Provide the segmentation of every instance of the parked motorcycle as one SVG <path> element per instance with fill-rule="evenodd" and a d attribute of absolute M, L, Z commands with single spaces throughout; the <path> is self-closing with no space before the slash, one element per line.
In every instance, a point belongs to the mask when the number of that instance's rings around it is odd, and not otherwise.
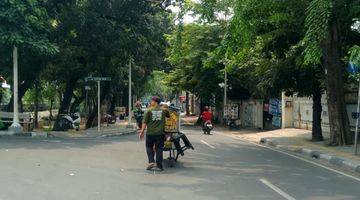
<path fill-rule="evenodd" d="M 80 124 L 81 120 L 80 113 L 76 112 L 78 113 L 69 114 L 65 114 L 61 115 L 58 123 L 60 128 L 62 131 L 66 131 L 70 129 L 74 129 L 78 131 L 80 130 Z"/>
<path fill-rule="evenodd" d="M 213 126 L 211 122 L 212 121 L 207 121 L 203 124 L 203 128 L 204 134 L 206 134 L 210 135 L 212 130 L 213 130 Z"/>
<path fill-rule="evenodd" d="M 108 127 L 109 125 L 110 124 L 115 124 L 116 122 L 116 116 L 111 115 L 109 114 L 105 114 L 104 117 L 104 121 L 107 125 Z"/>

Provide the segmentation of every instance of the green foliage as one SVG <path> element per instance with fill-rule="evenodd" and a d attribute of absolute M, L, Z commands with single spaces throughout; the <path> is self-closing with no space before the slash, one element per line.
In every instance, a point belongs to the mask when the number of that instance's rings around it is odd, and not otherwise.
<path fill-rule="evenodd" d="M 360 66 L 360 46 L 356 45 L 350 49 L 350 61 L 354 63 L 355 65 Z"/>
<path fill-rule="evenodd" d="M 329 23 L 332 6 L 332 2 L 329 0 L 312 0 L 308 8 L 307 8 L 305 29 L 307 29 L 306 34 L 304 38 L 304 42 L 306 47 L 305 52 L 305 62 L 309 64 L 319 64 L 321 61 L 323 51 L 322 53 L 321 43 L 327 38 L 328 34 Z"/>
<path fill-rule="evenodd" d="M 148 79 L 144 87 L 144 96 L 151 96 L 156 95 L 166 100 L 170 100 L 170 96 L 173 92 L 171 87 L 168 86 L 167 81 L 167 73 L 163 72 L 165 71 L 160 71 L 156 70 L 152 72 L 152 73 L 148 78 Z"/>
<path fill-rule="evenodd" d="M 302 55 L 298 51 L 294 54 L 293 50 L 303 36 L 305 10 L 308 5 L 308 0 L 299 1 L 289 0 L 280 2 L 276 1 L 256 2 L 243 0 L 235 3 L 234 16 L 231 21 L 227 33 L 223 39 L 221 50 L 219 51 L 223 56 L 228 58 L 227 67 L 230 73 L 230 77 L 234 84 L 240 84 L 255 96 L 266 98 L 280 95 L 281 90 L 288 90 L 293 91 L 299 88 L 298 86 L 302 77 L 297 74 L 303 69 Z M 311 87 L 305 87 L 309 91 L 302 91 L 308 95 L 311 95 Z M 312 82 L 307 82 L 310 86 Z M 311 80 L 310 76 L 307 80 Z"/>
<path fill-rule="evenodd" d="M 128 71 L 127 72 L 129 58 L 133 57 L 133 76 L 134 92 L 138 95 L 143 94 L 144 86 L 148 75 L 155 69 L 165 69 L 168 63 L 164 61 L 166 42 L 164 34 L 169 33 L 172 27 L 170 14 L 159 6 L 149 1 L 127 0 L 92 0 L 70 1 L 48 0 L 5 0 L 0 2 L 0 62 L 0 73 L 11 81 L 12 46 L 16 44 L 19 48 L 19 61 L 20 87 L 20 99 L 25 95 L 23 99 L 25 103 L 33 103 L 36 96 L 45 103 L 56 103 L 60 96 L 61 112 L 67 112 L 74 104 L 80 104 L 85 100 L 84 78 L 88 76 L 105 76 L 113 78 L 111 82 L 103 84 L 104 94 L 103 99 L 115 105 L 122 101 L 125 106 L 126 100 L 123 94 L 127 87 Z M 39 97 L 34 91 L 34 80 L 42 81 Z M 97 95 L 92 89 L 89 93 L 91 108 L 96 108 L 91 99 Z"/>
<path fill-rule="evenodd" d="M 57 48 L 54 44 L 50 42 L 47 36 L 50 25 L 49 22 L 47 12 L 44 6 L 45 0 L 21 0 L 17 1 L 9 0 L 4 0 L 0 2 L 0 44 L 7 45 L 26 46 L 35 49 L 41 53 L 48 54 L 53 54 L 57 52 Z"/>
<path fill-rule="evenodd" d="M 218 84 L 222 81 L 220 77 L 221 76 L 220 69 L 223 65 L 211 66 L 209 68 L 208 61 L 209 55 L 219 46 L 223 32 L 222 26 L 217 25 L 186 24 L 181 33 L 181 44 L 177 43 L 177 36 L 175 32 L 173 35 L 168 36 L 169 48 L 167 49 L 168 55 L 167 59 L 174 68 L 171 72 L 168 78 L 168 82 L 171 87 L 178 91 L 182 91 L 183 90 L 192 92 L 196 94 L 201 98 L 205 100 L 212 99 L 214 94 L 218 93 L 220 88 Z M 177 54 L 173 54 L 174 51 L 180 52 Z"/>

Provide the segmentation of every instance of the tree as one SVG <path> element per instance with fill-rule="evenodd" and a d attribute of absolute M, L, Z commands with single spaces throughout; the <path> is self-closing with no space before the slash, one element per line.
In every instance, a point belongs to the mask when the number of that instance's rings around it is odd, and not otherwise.
<path fill-rule="evenodd" d="M 143 91 L 145 96 L 156 95 L 165 100 L 170 100 L 171 94 L 173 93 L 172 88 L 171 88 L 168 86 L 166 81 L 167 75 L 168 74 L 163 71 L 155 71 L 157 70 L 153 71 L 150 77 L 148 77 L 148 80 L 144 87 L 144 91 Z"/>
<path fill-rule="evenodd" d="M 120 97 L 123 103 L 127 101 L 125 88 L 127 88 L 127 64 L 131 56 L 134 60 L 134 71 L 139 72 L 134 74 L 134 83 L 143 83 L 146 77 L 153 68 L 157 67 L 161 68 L 164 64 L 163 60 L 164 55 L 163 50 L 166 44 L 163 36 L 170 26 L 168 15 L 161 7 L 153 6 L 151 2 L 134 0 L 128 1 L 97 0 L 75 1 L 68 3 L 59 3 L 55 0 L 49 2 L 49 7 L 55 10 L 53 18 L 54 20 L 55 29 L 53 34 L 54 40 L 60 43 L 60 53 L 48 66 L 53 75 L 48 80 L 55 80 L 64 85 L 59 111 L 60 114 L 66 113 L 73 108 L 81 104 L 85 97 L 84 86 L 84 78 L 88 76 L 95 76 L 112 77 L 111 83 L 106 83 L 102 89 L 101 103 L 105 101 L 110 102 L 110 107 L 114 108 Z M 93 126 L 96 116 L 97 108 L 96 104 L 91 104 L 88 116 L 87 127 Z M 136 87 L 135 90 L 141 90 L 141 87 Z M 58 129 L 56 122 L 54 128 Z"/>
<path fill-rule="evenodd" d="M 0 2 L 0 48 L 7 50 L 2 51 L 2 55 L 6 57 L 5 63 L 9 66 L 11 61 L 10 59 L 10 49 L 16 46 L 19 47 L 20 57 L 19 62 L 21 67 L 20 74 L 20 83 L 23 82 L 19 87 L 19 100 L 31 86 L 43 64 L 39 59 L 44 56 L 55 54 L 58 50 L 56 45 L 49 41 L 49 32 L 50 26 L 48 14 L 44 6 L 45 1 L 41 0 L 25 1 L 13 1 L 5 0 Z M 12 99 L 7 110 L 12 110 Z"/>
<path fill-rule="evenodd" d="M 359 16 L 360 9 L 358 0 L 348 0 L 344 1 L 336 0 L 312 0 L 307 10 L 306 23 L 307 32 L 304 38 L 304 42 L 306 46 L 305 55 L 305 62 L 315 64 L 322 64 L 326 70 L 326 84 L 331 137 L 330 140 L 330 145 L 342 145 L 352 143 L 350 133 L 349 121 L 347 115 L 344 93 L 344 74 L 345 64 L 342 60 L 348 51 L 349 46 L 354 45 L 354 42 L 359 41 L 359 36 L 352 31 L 351 28 L 354 19 Z"/>
<path fill-rule="evenodd" d="M 184 25 L 182 33 L 181 31 L 181 42 L 177 42 L 179 37 L 176 32 L 172 35 L 169 38 L 168 58 L 167 59 L 173 67 L 173 70 L 169 73 L 168 82 L 169 86 L 179 91 L 188 91 L 197 95 L 200 99 L 202 105 L 214 105 L 214 94 L 218 101 L 221 97 L 221 91 L 219 85 L 222 82 L 220 70 L 221 65 L 208 67 L 206 66 L 207 60 L 210 53 L 215 50 L 220 43 L 222 35 L 222 27 L 217 25 L 202 25 L 193 23 L 195 24 L 190 24 Z"/>
<path fill-rule="evenodd" d="M 302 53 L 304 47 L 299 44 L 304 36 L 305 12 L 309 4 L 309 0 L 296 1 L 292 0 L 282 1 L 276 1 L 256 2 L 248 0 L 234 1 L 229 0 L 217 1 L 210 0 L 200 2 L 200 4 L 194 7 L 197 13 L 199 13 L 205 21 L 221 23 L 221 20 L 217 19 L 220 13 L 228 13 L 232 16 L 225 34 L 219 47 L 211 55 L 209 65 L 216 65 L 221 63 L 226 63 L 231 88 L 229 91 L 230 95 L 237 93 L 235 98 L 246 98 L 250 96 L 262 98 L 278 97 L 283 90 L 290 94 L 296 92 L 300 95 L 305 96 L 312 96 L 314 101 L 313 115 L 313 140 L 317 141 L 323 140 L 321 128 L 321 97 L 324 90 L 322 85 L 323 75 L 323 71 L 321 65 L 305 65 Z M 227 58 L 225 62 L 223 57 Z"/>

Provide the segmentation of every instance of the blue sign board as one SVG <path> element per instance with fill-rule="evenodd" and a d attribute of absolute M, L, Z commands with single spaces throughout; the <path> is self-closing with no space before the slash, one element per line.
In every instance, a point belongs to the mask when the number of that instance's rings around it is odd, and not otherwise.
<path fill-rule="evenodd" d="M 279 99 L 270 99 L 269 102 L 269 114 L 270 114 L 274 116 L 281 116 L 281 100 Z"/>

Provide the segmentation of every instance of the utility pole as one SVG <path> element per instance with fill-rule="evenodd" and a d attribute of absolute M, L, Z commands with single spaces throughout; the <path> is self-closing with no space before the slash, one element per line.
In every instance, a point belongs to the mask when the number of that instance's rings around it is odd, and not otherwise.
<path fill-rule="evenodd" d="M 225 64 L 224 73 L 224 92 L 223 107 L 223 118 L 226 119 L 225 112 L 226 114 L 227 98 L 227 78 L 228 80 L 227 76 L 226 63 L 226 61 L 223 63 Z"/>
<path fill-rule="evenodd" d="M 128 99 L 128 127 L 131 127 L 132 121 L 132 108 L 131 110 L 132 106 L 132 65 L 131 67 L 132 63 L 132 58 L 130 58 L 129 61 L 129 73 L 128 71 L 129 77 L 129 86 L 128 90 L 129 88 L 128 94 L 129 92 Z"/>
<path fill-rule="evenodd" d="M 98 132 L 102 131 L 101 130 L 101 104 L 100 106 L 101 102 L 101 95 L 100 97 L 101 93 L 101 87 L 100 80 L 97 81 L 98 83 L 97 82 L 98 86 L 98 92 L 97 90 L 98 94 Z"/>
<path fill-rule="evenodd" d="M 224 100 L 223 105 L 223 118 L 225 119 L 226 115 L 225 117 L 227 102 L 227 79 L 228 79 L 227 75 L 227 71 L 226 67 L 228 62 L 227 63 L 228 59 L 228 55 L 226 51 L 225 55 L 224 70 L 224 97 L 223 102 Z M 225 21 L 227 25 L 227 12 L 225 12 Z"/>
<path fill-rule="evenodd" d="M 22 132 L 22 128 L 20 124 L 19 125 L 18 106 L 18 50 L 16 46 L 14 46 L 13 49 L 13 87 L 14 87 L 13 91 L 14 95 L 13 102 L 13 122 L 11 126 L 9 127 L 9 131 L 14 134 L 20 133 Z"/>
<path fill-rule="evenodd" d="M 224 108 L 227 104 L 227 72 L 225 67 L 224 83 Z"/>

